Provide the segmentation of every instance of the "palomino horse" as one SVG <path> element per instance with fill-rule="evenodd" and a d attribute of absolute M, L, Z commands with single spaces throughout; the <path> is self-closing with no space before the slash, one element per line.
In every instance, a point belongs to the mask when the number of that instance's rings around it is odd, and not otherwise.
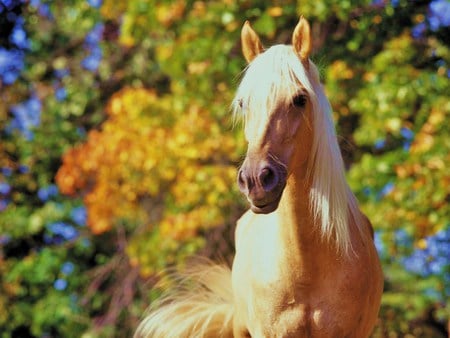
<path fill-rule="evenodd" d="M 138 328 L 135 337 L 306 337 L 361 338 L 369 336 L 377 319 L 383 285 L 382 271 L 374 245 L 371 224 L 358 208 L 357 201 L 346 183 L 343 163 L 332 122 L 330 105 L 324 94 L 316 67 L 309 59 L 311 47 L 310 27 L 305 19 L 301 18 L 293 33 L 292 46 L 278 45 L 264 50 L 258 37 L 247 22 L 242 29 L 242 46 L 244 55 L 249 64 L 233 103 L 235 114 L 243 117 L 248 148 L 247 156 L 238 174 L 238 184 L 250 203 L 251 208 L 238 222 L 236 230 L 236 254 L 231 271 L 223 266 L 206 265 L 198 267 L 190 275 L 190 287 L 171 292 L 159 307 L 151 311 Z"/>

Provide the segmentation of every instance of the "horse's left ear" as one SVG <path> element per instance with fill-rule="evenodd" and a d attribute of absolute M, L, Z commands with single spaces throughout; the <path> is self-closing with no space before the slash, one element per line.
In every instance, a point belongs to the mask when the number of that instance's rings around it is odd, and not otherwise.
<path fill-rule="evenodd" d="M 307 64 L 308 62 L 309 55 L 311 51 L 312 47 L 311 39 L 310 26 L 307 20 L 302 16 L 301 16 L 299 21 L 294 31 L 292 39 L 292 44 L 294 49 L 296 53 L 299 57 L 302 62 Z"/>

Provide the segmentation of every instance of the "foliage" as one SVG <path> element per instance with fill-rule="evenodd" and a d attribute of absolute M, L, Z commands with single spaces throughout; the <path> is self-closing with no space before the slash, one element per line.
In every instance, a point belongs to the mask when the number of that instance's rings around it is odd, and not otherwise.
<path fill-rule="evenodd" d="M 450 107 L 447 94 L 450 89 L 446 65 L 450 58 L 448 47 L 440 39 L 422 37 L 414 40 L 414 26 L 412 32 L 404 31 L 384 43 L 383 50 L 376 54 L 361 75 L 365 82 L 348 102 L 349 110 L 360 113 L 360 124 L 353 134 L 357 145 L 369 151 L 361 153 L 359 162 L 350 169 L 349 176 L 369 217 L 375 225 L 379 235 L 387 245 L 384 259 L 387 275 L 383 310 L 396 309 L 401 313 L 405 305 L 411 308 L 404 320 L 386 324 L 387 329 L 400 331 L 409 326 L 406 321 L 419 317 L 428 311 L 445 322 L 450 313 L 445 303 L 450 297 L 448 268 L 450 263 L 447 255 L 437 255 L 440 246 L 448 245 L 448 239 L 443 235 L 450 230 L 448 201 L 449 195 L 448 182 L 450 175 L 447 167 L 449 162 L 449 133 L 444 122 L 449 117 Z M 404 266 L 409 273 L 426 272 L 428 263 L 434 266 L 432 272 L 419 274 L 410 281 L 411 275 L 401 270 Z M 402 232 L 411 237 L 411 241 L 400 243 L 395 240 Z M 422 293 L 424 297 L 411 299 L 411 293 Z M 430 335 L 430 333 L 416 330 L 415 334 Z M 442 242 L 435 242 L 433 238 L 442 238 Z M 421 20 L 417 14 L 412 20 Z M 429 23 L 433 22 L 430 11 Z M 425 257 L 420 262 L 418 256 Z M 425 249 L 431 250 L 428 255 Z"/>
<path fill-rule="evenodd" d="M 315 60 L 319 65 L 334 112 L 350 182 L 375 228 L 375 240 L 384 268 L 386 283 L 380 322 L 373 337 L 411 336 L 416 337 L 444 337 L 449 316 L 450 285 L 449 132 L 446 123 L 449 117 L 449 2 L 442 0 L 412 2 L 399 0 L 324 0 L 309 2 L 136 0 L 124 2 L 94 0 L 65 2 L 0 0 L 0 134 L 0 337 L 129 337 L 148 303 L 158 295 L 150 290 L 162 269 L 183 263 L 190 254 L 200 251 L 211 256 L 231 256 L 227 235 L 246 205 L 236 190 L 235 172 L 245 148 L 240 128 L 233 128 L 228 110 L 240 73 L 245 66 L 239 50 L 239 31 L 244 20 L 250 20 L 265 44 L 288 43 L 299 12 L 309 19 L 315 39 Z"/>
<path fill-rule="evenodd" d="M 89 211 L 87 223 L 94 234 L 108 231 L 119 222 L 146 225 L 147 239 L 144 243 L 153 243 L 150 247 L 142 244 L 141 232 L 138 239 L 132 239 L 127 251 L 133 265 L 139 264 L 145 268 L 146 274 L 152 274 L 167 265 L 194 251 L 202 241 L 198 238 L 199 230 L 225 223 L 225 217 L 233 208 L 236 190 L 227 187 L 233 186 L 236 174 L 235 166 L 230 161 L 236 148 L 235 140 L 221 131 L 220 120 L 215 120 L 191 98 L 186 106 L 180 99 L 174 107 L 172 96 L 158 97 L 153 91 L 140 88 L 125 88 L 113 95 L 106 107 L 107 120 L 103 123 L 101 132 L 94 130 L 90 132 L 85 143 L 67 152 L 63 158 L 63 163 L 55 179 L 63 193 L 71 195 L 78 191 L 88 190 L 85 195 L 84 202 Z"/>

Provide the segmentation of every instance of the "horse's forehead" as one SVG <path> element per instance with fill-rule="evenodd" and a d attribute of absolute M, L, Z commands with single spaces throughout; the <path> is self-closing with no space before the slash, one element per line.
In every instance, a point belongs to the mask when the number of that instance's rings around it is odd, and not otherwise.
<path fill-rule="evenodd" d="M 248 67 L 243 78 L 237 94 L 239 96 L 242 103 L 254 104 L 258 105 L 262 102 L 273 103 L 280 100 L 285 100 L 305 88 L 304 81 L 308 79 L 301 63 L 292 51 L 292 46 L 281 45 L 272 47 L 268 50 L 257 57 Z"/>

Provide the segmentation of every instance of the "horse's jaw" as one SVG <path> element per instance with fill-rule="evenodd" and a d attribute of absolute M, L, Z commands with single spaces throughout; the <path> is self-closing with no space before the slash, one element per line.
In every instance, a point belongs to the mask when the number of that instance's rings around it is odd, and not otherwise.
<path fill-rule="evenodd" d="M 256 205 L 250 202 L 250 209 L 256 214 L 268 214 L 273 212 L 277 210 L 281 199 L 281 193 L 280 196 L 276 199 L 266 204 L 260 205 Z"/>

